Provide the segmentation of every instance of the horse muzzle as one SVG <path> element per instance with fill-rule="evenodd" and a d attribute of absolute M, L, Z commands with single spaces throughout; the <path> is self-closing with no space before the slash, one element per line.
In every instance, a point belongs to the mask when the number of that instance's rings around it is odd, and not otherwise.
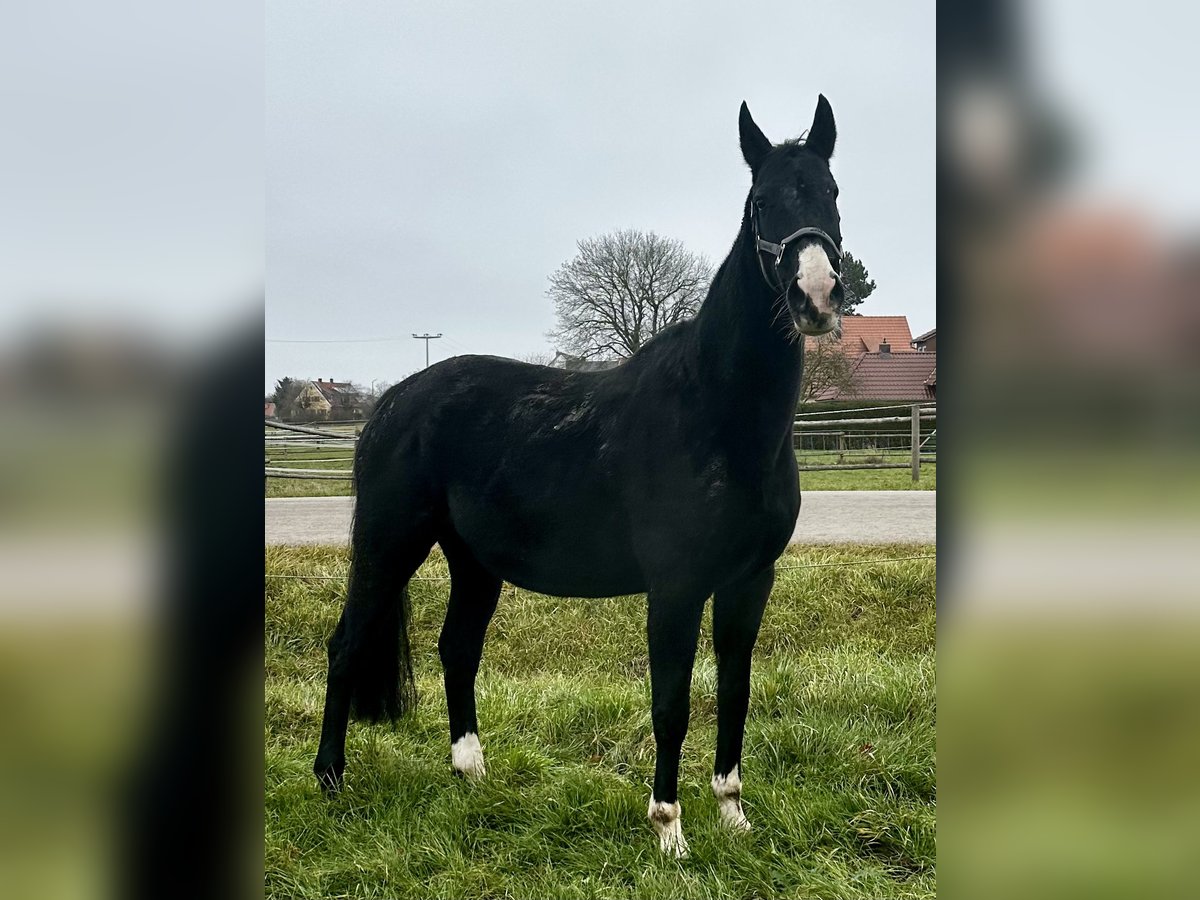
<path fill-rule="evenodd" d="M 823 247 L 814 243 L 806 246 L 800 251 L 794 291 L 788 293 L 799 295 L 794 302 L 789 298 L 793 319 L 798 330 L 805 335 L 820 335 L 836 329 L 840 322 L 844 290 L 837 273 L 833 268 Z"/>
<path fill-rule="evenodd" d="M 814 315 L 807 315 L 803 314 L 799 316 L 793 314 L 793 320 L 798 331 L 802 334 L 809 336 L 819 336 L 835 330 L 840 325 L 841 319 L 840 313 L 822 313 Z"/>

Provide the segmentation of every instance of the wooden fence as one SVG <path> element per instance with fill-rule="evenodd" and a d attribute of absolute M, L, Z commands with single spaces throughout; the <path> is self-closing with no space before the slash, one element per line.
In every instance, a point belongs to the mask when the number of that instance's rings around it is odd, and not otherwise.
<path fill-rule="evenodd" d="M 936 448 L 936 427 L 923 436 L 922 423 L 936 423 L 936 407 L 930 403 L 799 413 L 794 422 L 794 439 L 800 471 L 868 470 L 875 469 L 911 469 L 913 482 L 919 481 L 921 463 L 936 463 L 936 454 L 921 451 L 933 441 Z M 325 427 L 289 424 L 267 419 L 265 445 L 268 452 L 265 469 L 266 478 L 345 480 L 352 478 L 351 468 L 310 469 L 275 465 L 269 454 L 273 450 L 322 450 L 352 452 L 363 422 L 331 423 Z M 804 447 L 805 436 L 825 435 L 836 440 L 836 447 L 819 451 Z M 809 451 L 836 455 L 837 462 L 805 463 L 803 457 Z M 908 423 L 906 448 L 897 448 L 890 444 L 905 436 L 899 426 Z M 330 456 L 320 461 L 351 463 L 351 456 Z M 889 412 L 893 414 L 867 417 L 853 415 L 862 412 Z M 889 453 L 894 457 L 897 452 L 905 454 L 905 461 L 887 461 Z M 905 414 L 894 414 L 898 410 L 905 410 Z M 878 443 L 889 443 L 881 449 Z"/>
<path fill-rule="evenodd" d="M 936 463 L 936 454 L 921 452 L 931 441 L 936 441 L 936 428 L 931 428 L 922 436 L 922 423 L 936 423 L 936 407 L 932 404 L 912 404 L 836 410 L 799 414 L 795 419 L 794 441 L 801 471 L 867 470 L 872 469 L 910 469 L 914 483 L 920 480 L 920 463 Z M 819 434 L 835 439 L 837 463 L 805 463 L 802 457 L 813 449 L 804 447 L 804 437 Z M 889 446 L 882 449 L 874 445 L 880 438 L 897 439 L 904 434 L 896 427 L 908 424 L 905 461 L 887 461 L 888 452 L 896 448 Z M 853 415 L 862 412 L 893 413 L 889 415 L 863 416 Z M 857 437 L 861 446 L 856 450 L 852 445 Z M 882 426 L 889 426 L 886 432 L 877 431 Z M 905 414 L 894 414 L 899 410 L 905 410 Z"/>

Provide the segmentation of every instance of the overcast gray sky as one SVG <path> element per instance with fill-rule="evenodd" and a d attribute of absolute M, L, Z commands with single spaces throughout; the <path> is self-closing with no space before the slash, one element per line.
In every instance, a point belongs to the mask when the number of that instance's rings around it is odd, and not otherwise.
<path fill-rule="evenodd" d="M 935 325 L 935 3 L 921 2 L 687 3 L 435 3 L 270 0 L 267 5 L 267 380 L 287 375 L 357 381 L 398 380 L 424 365 L 424 346 L 411 332 L 443 332 L 430 348 L 432 360 L 467 352 L 515 356 L 551 349 L 544 333 L 554 324 L 545 290 L 549 273 L 573 254 L 577 239 L 625 226 L 654 230 L 720 262 L 735 236 L 750 177 L 738 149 L 737 113 L 743 98 L 772 141 L 796 136 L 809 125 L 819 91 L 831 100 L 840 133 L 833 169 L 840 186 L 845 246 L 864 261 L 879 286 L 862 312 L 907 315 L 914 334 Z M 280 339 L 311 341 L 356 340 L 352 343 L 281 343 Z"/>

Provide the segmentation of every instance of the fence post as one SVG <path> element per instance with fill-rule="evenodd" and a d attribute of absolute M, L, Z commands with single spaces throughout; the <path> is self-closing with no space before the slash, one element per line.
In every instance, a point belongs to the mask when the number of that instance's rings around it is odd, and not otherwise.
<path fill-rule="evenodd" d="M 920 472 L 920 406 L 915 404 L 911 407 L 912 465 L 912 479 L 914 483 L 919 482 Z"/>

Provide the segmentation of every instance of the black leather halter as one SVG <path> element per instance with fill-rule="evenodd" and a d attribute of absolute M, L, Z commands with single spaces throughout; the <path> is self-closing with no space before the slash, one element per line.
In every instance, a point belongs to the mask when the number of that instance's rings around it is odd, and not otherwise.
<path fill-rule="evenodd" d="M 767 241 L 760 237 L 754 205 L 752 201 L 750 214 L 756 245 L 756 257 L 765 281 L 772 290 L 782 290 L 783 280 L 778 275 L 778 268 L 789 243 L 806 236 L 816 238 L 833 251 L 836 262 L 834 269 L 834 277 L 841 284 L 841 266 L 843 255 L 842 247 L 826 232 L 813 226 L 808 226 L 800 228 L 777 243 Z M 773 267 L 777 276 L 773 284 L 765 268 L 762 255 L 764 251 L 774 255 Z"/>

